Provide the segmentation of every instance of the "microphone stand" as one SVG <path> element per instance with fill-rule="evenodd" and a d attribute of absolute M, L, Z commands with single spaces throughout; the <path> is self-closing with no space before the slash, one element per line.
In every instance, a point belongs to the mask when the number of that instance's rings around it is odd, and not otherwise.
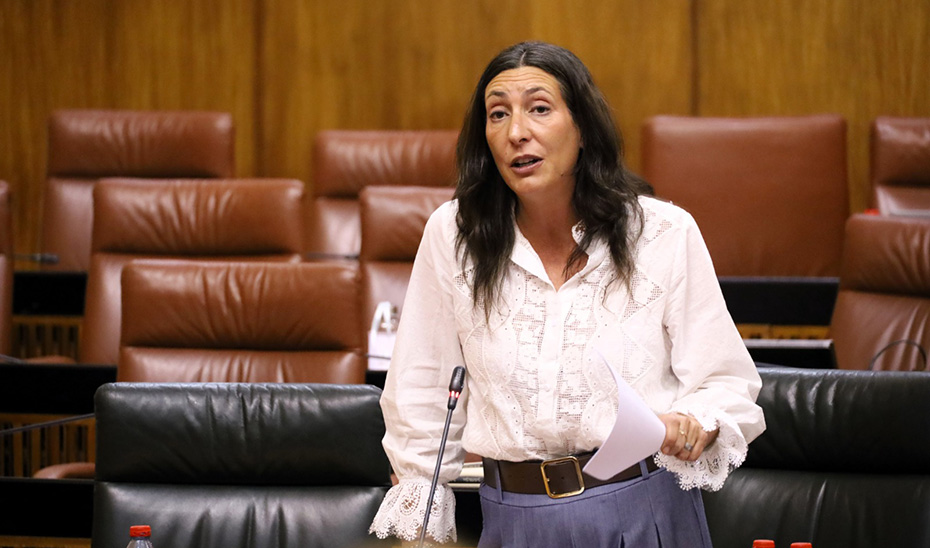
<path fill-rule="evenodd" d="M 71 422 L 75 422 L 93 418 L 95 417 L 95 413 L 90 413 L 70 417 L 32 424 L 0 430 L 0 437 L 31 431 L 47 427 L 63 425 Z"/>
<path fill-rule="evenodd" d="M 440 444 L 439 451 L 427 502 L 423 524 L 421 530 L 418 544 L 418 548 L 423 548 L 425 539 L 434 496 L 437 485 L 444 451 L 450 426 L 452 415 L 464 386 L 465 368 L 462 366 L 456 366 L 453 371 L 449 389 L 449 399 L 447 405 L 447 414 Z"/>

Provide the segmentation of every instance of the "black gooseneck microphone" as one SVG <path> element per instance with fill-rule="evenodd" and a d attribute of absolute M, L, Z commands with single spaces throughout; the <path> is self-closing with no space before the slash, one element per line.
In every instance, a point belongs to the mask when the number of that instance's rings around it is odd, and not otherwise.
<path fill-rule="evenodd" d="M 59 263 L 59 256 L 54 253 L 35 253 L 31 254 L 14 254 L 14 259 L 19 260 L 33 262 L 40 264 L 54 265 Z"/>
<path fill-rule="evenodd" d="M 448 410 L 440 444 L 435 468 L 433 476 L 418 544 L 418 548 L 422 548 L 424 543 L 435 491 L 438 481 L 443 454 L 446 443 L 451 421 L 452 413 L 463 390 L 466 370 L 463 366 L 456 366 L 453 371 L 449 388 L 449 397 L 447 405 Z"/>

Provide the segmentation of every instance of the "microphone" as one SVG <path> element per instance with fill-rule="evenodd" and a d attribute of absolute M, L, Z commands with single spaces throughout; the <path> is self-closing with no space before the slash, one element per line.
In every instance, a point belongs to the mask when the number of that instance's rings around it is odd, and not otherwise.
<path fill-rule="evenodd" d="M 463 390 L 466 370 L 463 366 L 456 366 L 453 371 L 449 388 L 449 399 L 447 405 L 448 410 L 440 444 L 435 468 L 433 476 L 418 544 L 418 548 L 422 548 L 424 543 L 435 491 L 438 481 L 444 450 L 446 443 L 452 415 Z"/>
<path fill-rule="evenodd" d="M 359 260 L 359 254 L 346 254 L 323 252 L 307 252 L 302 256 L 309 261 L 328 260 Z"/>
<path fill-rule="evenodd" d="M 463 390 L 465 375 L 465 368 L 462 366 L 456 366 L 453 371 L 449 389 L 450 391 L 447 407 L 450 410 L 454 410 L 457 404 L 457 402 Z"/>
<path fill-rule="evenodd" d="M 0 363 L 8 364 L 21 365 L 25 365 L 30 363 L 28 361 L 20 358 L 9 355 L 4 354 L 0 354 Z"/>
<path fill-rule="evenodd" d="M 35 253 L 33 254 L 15 254 L 13 259 L 38 263 L 39 264 L 45 264 L 54 265 L 59 263 L 59 255 L 52 253 Z"/>
<path fill-rule="evenodd" d="M 90 414 L 85 414 L 37 423 L 0 430 L 0 437 L 27 432 L 47 427 L 63 425 L 72 422 L 81 421 L 95 417 L 95 413 L 88 413 Z"/>

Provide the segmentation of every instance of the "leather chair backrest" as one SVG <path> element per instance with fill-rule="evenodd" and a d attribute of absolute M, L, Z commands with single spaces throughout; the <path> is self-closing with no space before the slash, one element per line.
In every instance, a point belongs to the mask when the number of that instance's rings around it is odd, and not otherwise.
<path fill-rule="evenodd" d="M 643 176 L 654 186 L 657 197 L 670 200 L 690 212 L 698 222 L 719 276 L 801 276 L 834 277 L 839 274 L 844 223 L 849 213 L 846 155 L 846 122 L 835 114 L 796 117 L 724 118 L 659 116 L 649 119 L 643 126 L 642 157 Z"/>
<path fill-rule="evenodd" d="M 927 368 L 913 342 L 930 352 L 930 221 L 924 219 L 856 214 L 847 223 L 844 256 L 839 291 L 830 327 L 834 342 L 838 367 L 845 369 L 867 369 L 875 357 L 874 370 L 918 370 Z M 895 341 L 912 341 L 907 344 Z"/>
<path fill-rule="evenodd" d="M 12 228 L 11 193 L 7 182 L 0 180 L 0 354 L 9 355 L 12 348 L 12 314 L 14 254 Z"/>
<path fill-rule="evenodd" d="M 187 261 L 136 260 L 125 266 L 122 273 L 122 328 L 117 380 L 135 382 L 321 382 L 347 384 L 365 382 L 366 363 L 360 355 L 360 335 L 358 329 L 359 297 L 357 268 L 341 264 L 321 263 L 226 263 Z"/>
<path fill-rule="evenodd" d="M 120 271 L 132 259 L 146 258 L 195 259 L 250 261 L 299 261 L 301 248 L 303 184 L 298 180 L 278 179 L 215 179 L 187 180 L 107 179 L 97 184 L 94 190 L 94 223 L 92 260 L 88 276 L 84 322 L 81 333 L 79 361 L 86 363 L 117 364 L 120 326 Z"/>
<path fill-rule="evenodd" d="M 307 248 L 310 255 L 358 257 L 361 244 L 358 198 L 362 189 L 371 186 L 413 186 L 450 187 L 455 185 L 455 152 L 457 132 L 449 130 L 398 131 L 376 130 L 368 131 L 330 130 L 319 132 L 315 142 L 312 186 L 314 199 L 309 204 L 307 231 Z"/>
<path fill-rule="evenodd" d="M 876 546 L 930 546 L 930 476 L 923 455 L 930 451 L 930 437 L 914 433 L 930 431 L 930 375 L 920 373 L 760 368 L 762 388 L 758 401 L 765 414 L 767 430 L 750 445 L 746 462 L 731 474 L 721 491 L 703 494 L 714 548 L 747 548 L 755 538 L 775 539 L 776 545 L 787 547 L 791 542 L 806 541 L 818 548 L 870 548 Z"/>
<path fill-rule="evenodd" d="M 873 205 L 883 214 L 909 215 L 916 212 L 930 217 L 930 118 L 878 117 L 871 123 L 870 142 L 871 161 L 870 166 L 873 195 Z"/>
<path fill-rule="evenodd" d="M 232 117 L 229 113 L 187 111 L 76 110 L 60 110 L 50 116 L 48 131 L 48 157 L 42 233 L 42 252 L 58 255 L 59 262 L 46 268 L 61 270 L 85 271 L 89 268 L 92 225 L 92 189 L 99 179 L 107 177 L 178 178 L 197 178 L 232 177 L 234 172 L 234 141 Z"/>
<path fill-rule="evenodd" d="M 292 384 L 233 384 L 113 383 L 99 388 L 95 399 L 98 443 L 94 500 L 92 547 L 124 546 L 131 524 L 151 525 L 153 545 L 177 548 L 227 547 L 232 548 L 356 548 L 376 543 L 366 532 L 390 484 L 389 464 L 380 443 L 385 431 L 379 404 L 380 389 L 369 385 Z"/>
<path fill-rule="evenodd" d="M 397 307 L 401 314 L 412 267 L 427 221 L 432 213 L 443 203 L 452 199 L 454 189 L 450 187 L 387 187 L 371 186 L 362 190 L 360 196 L 361 240 L 360 266 L 362 282 L 362 308 L 361 319 L 362 333 L 368 333 L 377 304 L 387 300 Z"/>

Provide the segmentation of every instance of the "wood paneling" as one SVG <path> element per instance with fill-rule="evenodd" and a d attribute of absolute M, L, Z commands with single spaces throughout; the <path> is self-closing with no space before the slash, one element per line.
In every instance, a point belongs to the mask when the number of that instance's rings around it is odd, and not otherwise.
<path fill-rule="evenodd" d="M 930 3 L 926 0 L 901 0 L 896 2 L 788 0 L 776 2 L 747 2 L 743 0 L 699 0 L 697 32 L 698 42 L 698 114 L 727 116 L 790 115 L 832 111 L 846 116 L 849 126 L 848 139 L 851 211 L 864 210 L 869 199 L 868 164 L 868 126 L 873 118 L 880 115 L 930 116 Z"/>
<path fill-rule="evenodd" d="M 103 33 L 87 30 L 101 27 L 106 17 L 105 2 L 58 2 L 47 0 L 8 0 L 0 3 L 0 71 L 3 83 L 0 87 L 0 178 L 9 181 L 13 200 L 14 246 L 18 252 L 37 251 L 46 156 L 47 118 L 52 109 L 64 106 L 81 108 L 106 104 L 109 91 L 104 82 L 103 72 L 106 56 L 106 40 Z"/>
<path fill-rule="evenodd" d="M 483 68 L 500 49 L 525 39 L 545 39 L 574 50 L 589 65 L 614 107 L 631 141 L 630 158 L 638 158 L 638 123 L 645 114 L 688 109 L 690 67 L 688 2 L 677 0 L 645 4 L 634 0 L 610 3 L 596 0 L 566 3 L 555 0 L 521 3 L 491 1 L 461 2 L 457 0 L 373 2 L 361 0 L 341 0 L 310 3 L 277 3 L 266 6 L 262 36 L 261 136 L 260 169 L 267 175 L 296 177 L 311 183 L 311 143 L 318 130 L 333 128 L 388 129 L 459 128 L 469 99 Z"/>
<path fill-rule="evenodd" d="M 254 0 L 110 0 L 107 28 L 111 46 L 104 82 L 112 89 L 111 104 L 117 108 L 144 109 L 179 109 L 223 111 L 232 113 L 236 131 L 236 173 L 249 174 L 254 173 L 255 43 L 256 12 Z"/>
<path fill-rule="evenodd" d="M 314 135 L 321 129 L 443 129 L 459 127 L 473 86 L 486 60 L 529 25 L 516 9 L 501 8 L 494 2 L 459 2 L 454 0 L 373 2 L 362 0 L 327 0 L 313 3 L 293 2 L 268 5 L 264 17 L 261 100 L 262 110 L 261 170 L 268 175 L 297 177 L 311 184 L 311 152 Z"/>
<path fill-rule="evenodd" d="M 185 0 L 5 0 L 0 3 L 0 127 L 0 178 L 10 181 L 14 204 L 15 248 L 20 253 L 39 251 L 38 247 L 45 173 L 47 120 L 51 111 L 61 108 L 198 109 L 232 112 L 237 128 L 237 169 L 244 174 L 254 171 L 254 0 L 216 0 L 192 2 Z"/>
<path fill-rule="evenodd" d="M 689 0 L 668 0 L 644 2 L 637 0 L 613 1 L 589 0 L 581 2 L 551 1 L 535 13 L 534 29 L 538 38 L 565 46 L 579 56 L 589 68 L 596 82 L 606 96 L 625 140 L 627 163 L 635 169 L 640 165 L 640 125 L 645 118 L 659 114 L 689 114 L 691 110 L 692 40 Z"/>
<path fill-rule="evenodd" d="M 895 2 L 796 0 L 773 2 L 734 0 L 539 0 L 535 2 L 424 0 L 277 0 L 3 0 L 0 13 L 0 178 L 9 180 L 13 191 L 16 251 L 38 252 L 47 116 L 55 108 L 210 109 L 231 112 L 236 123 L 237 174 L 299 178 L 310 183 L 312 141 L 318 130 L 332 128 L 412 129 L 459 128 L 472 88 L 485 64 L 503 47 L 524 39 L 544 39 L 572 49 L 588 65 L 611 104 L 627 142 L 627 160 L 635 169 L 639 163 L 639 126 L 646 117 L 659 113 L 738 116 L 839 112 L 848 118 L 852 208 L 861 210 L 868 198 L 867 127 L 872 117 L 882 114 L 930 116 L 930 0 L 900 0 Z"/>

